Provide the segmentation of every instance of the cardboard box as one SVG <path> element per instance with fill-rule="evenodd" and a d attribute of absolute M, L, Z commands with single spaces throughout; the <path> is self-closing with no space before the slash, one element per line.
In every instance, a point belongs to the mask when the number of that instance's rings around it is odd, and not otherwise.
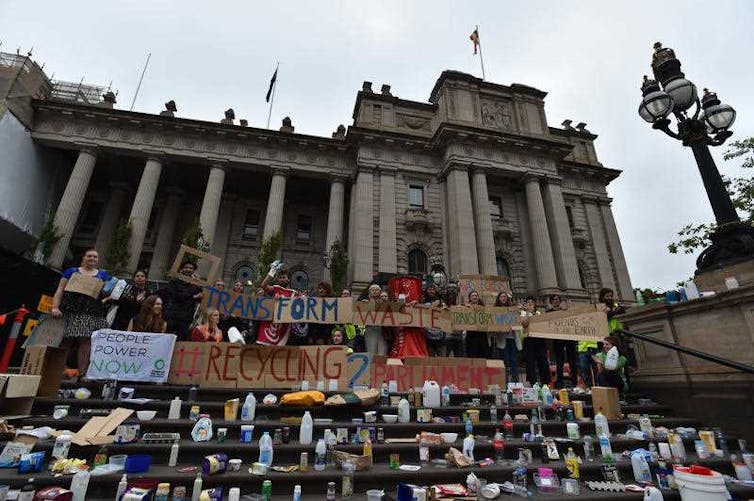
<path fill-rule="evenodd" d="M 22 416 L 30 414 L 41 379 L 41 376 L 35 375 L 0 374 L 0 417 Z"/>
<path fill-rule="evenodd" d="M 93 417 L 77 432 L 72 437 L 72 442 L 77 445 L 81 446 L 94 445 L 102 445 L 112 443 L 115 435 L 111 435 L 119 425 L 132 415 L 134 411 L 130 409 L 120 408 L 116 408 L 110 412 L 109 416 L 99 416 Z"/>
<path fill-rule="evenodd" d="M 608 387 L 596 387 L 592 387 L 592 396 L 593 410 L 594 414 L 600 412 L 609 419 L 622 419 L 622 413 L 620 408 L 618 391 L 616 388 Z"/>
<path fill-rule="evenodd" d="M 29 346 L 25 351 L 24 357 L 21 365 L 20 374 L 37 375 L 41 376 L 39 387 L 37 391 L 37 396 L 44 397 L 55 397 L 60 387 L 62 377 L 67 357 L 68 350 L 65 348 L 58 348 L 50 346 Z"/>

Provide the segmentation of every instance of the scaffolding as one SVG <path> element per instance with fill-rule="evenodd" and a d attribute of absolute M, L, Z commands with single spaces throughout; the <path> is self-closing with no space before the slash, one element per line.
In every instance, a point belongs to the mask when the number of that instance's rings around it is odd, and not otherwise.
<path fill-rule="evenodd" d="M 108 91 L 108 87 L 84 84 L 83 81 L 79 83 L 56 80 L 52 82 L 52 92 L 49 99 L 69 102 L 73 102 L 87 104 L 100 104 L 103 100 L 103 94 Z"/>

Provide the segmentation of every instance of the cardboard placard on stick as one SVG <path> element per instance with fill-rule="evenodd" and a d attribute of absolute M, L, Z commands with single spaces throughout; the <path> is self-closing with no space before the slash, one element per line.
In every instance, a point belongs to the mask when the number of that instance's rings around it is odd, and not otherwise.
<path fill-rule="evenodd" d="M 528 335 L 534 337 L 568 340 L 579 340 L 602 341 L 609 333 L 606 313 L 596 305 L 592 305 L 583 307 L 548 313 L 530 318 L 529 323 Z"/>
<path fill-rule="evenodd" d="M 519 322 L 520 312 L 517 307 L 481 307 L 459 306 L 453 306 L 450 308 L 453 330 L 458 331 L 463 330 L 489 332 L 506 332 L 511 330 L 520 326 Z"/>
<path fill-rule="evenodd" d="M 192 284 L 201 286 L 214 285 L 215 280 L 218 275 L 221 262 L 221 258 L 185 245 L 181 245 L 175 260 L 169 272 L 169 275 L 178 279 Z M 209 262 L 210 266 L 206 277 L 196 276 L 186 276 L 180 272 L 181 263 L 187 260 L 187 255 L 192 257 L 193 261 L 197 267 L 197 272 L 202 268 L 199 264 L 202 260 Z"/>
<path fill-rule="evenodd" d="M 424 327 L 435 328 L 447 333 L 452 331 L 450 310 L 418 305 L 412 306 L 396 302 L 378 303 L 370 302 L 353 302 L 353 314 L 352 323 L 359 325 L 375 325 L 393 327 Z"/>
<path fill-rule="evenodd" d="M 468 303 L 468 295 L 473 291 L 477 291 L 482 299 L 483 303 L 490 306 L 494 305 L 497 294 L 503 291 L 510 293 L 511 291 L 509 280 L 507 277 L 494 276 L 490 275 L 461 275 L 458 277 L 459 289 L 459 298 L 462 304 Z"/>

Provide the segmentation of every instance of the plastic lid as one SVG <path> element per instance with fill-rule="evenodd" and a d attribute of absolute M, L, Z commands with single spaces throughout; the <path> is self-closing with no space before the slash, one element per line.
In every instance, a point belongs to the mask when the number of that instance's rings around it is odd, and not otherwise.
<path fill-rule="evenodd" d="M 717 473 L 706 467 L 697 465 L 693 465 L 689 467 L 686 467 L 674 465 L 674 469 L 679 472 L 698 475 L 709 476 L 713 476 Z"/>

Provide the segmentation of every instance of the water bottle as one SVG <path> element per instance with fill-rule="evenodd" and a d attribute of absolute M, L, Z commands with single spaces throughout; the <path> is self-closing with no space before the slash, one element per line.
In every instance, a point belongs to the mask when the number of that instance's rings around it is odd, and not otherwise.
<path fill-rule="evenodd" d="M 511 440 L 513 437 L 513 430 L 514 430 L 512 418 L 507 410 L 503 418 L 503 427 L 505 435 L 505 440 Z"/>
<path fill-rule="evenodd" d="M 91 474 L 88 470 L 84 470 L 76 473 L 73 478 L 71 482 L 70 489 L 72 491 L 73 495 L 72 501 L 85 501 L 89 482 Z"/>
<path fill-rule="evenodd" d="M 181 401 L 180 397 L 176 396 L 170 403 L 168 419 L 173 420 L 180 419 L 180 414 L 182 401 Z"/>
<path fill-rule="evenodd" d="M 595 460 L 594 449 L 593 438 L 587 435 L 583 437 L 583 446 L 585 458 L 586 461 L 592 462 Z"/>
<path fill-rule="evenodd" d="M 497 422 L 498 417 L 497 413 L 497 409 L 496 405 L 492 405 L 490 408 L 490 421 L 494 424 L 498 423 Z"/>
<path fill-rule="evenodd" d="M 495 455 L 495 459 L 498 463 L 504 461 L 504 449 L 505 445 L 504 443 L 503 436 L 499 429 L 496 429 L 493 439 L 493 447 Z"/>
<path fill-rule="evenodd" d="M 603 461 L 612 462 L 614 460 L 612 451 L 609 437 L 605 436 L 601 436 L 603 437 L 599 437 L 599 444 L 601 449 L 601 453 Z"/>
<path fill-rule="evenodd" d="M 179 443 L 176 439 L 173 443 L 170 450 L 169 461 L 168 466 L 172 467 L 176 466 L 178 457 L 179 449 Z"/>
<path fill-rule="evenodd" d="M 442 406 L 450 406 L 450 387 L 447 385 L 443 385 L 441 394 L 442 400 Z"/>
<path fill-rule="evenodd" d="M 299 441 L 301 445 L 309 445 L 312 443 L 313 425 L 313 420 L 309 412 L 310 411 L 306 411 L 302 419 L 299 436 Z"/>
<path fill-rule="evenodd" d="M 273 459 L 273 448 L 272 439 L 269 434 L 269 432 L 265 431 L 259 441 L 259 462 L 268 466 L 268 467 L 272 465 Z"/>
<path fill-rule="evenodd" d="M 294 488 L 293 497 L 293 501 L 301 501 L 302 491 L 301 485 L 295 485 Z"/>
<path fill-rule="evenodd" d="M 473 435 L 469 434 L 463 441 L 463 455 L 467 457 L 470 461 L 474 462 L 474 449 L 475 441 Z"/>
<path fill-rule="evenodd" d="M 317 471 L 323 471 L 326 466 L 326 447 L 324 439 L 319 439 L 316 446 L 315 451 L 315 462 L 314 469 Z"/>
<path fill-rule="evenodd" d="M 467 417 L 465 424 L 465 433 L 468 435 L 473 434 L 473 425 L 472 421 L 470 417 Z"/>
<path fill-rule="evenodd" d="M 122 495 L 125 491 L 127 487 L 128 483 L 127 476 L 124 472 L 117 488 L 115 497 L 115 501 L 119 501 Z"/>

